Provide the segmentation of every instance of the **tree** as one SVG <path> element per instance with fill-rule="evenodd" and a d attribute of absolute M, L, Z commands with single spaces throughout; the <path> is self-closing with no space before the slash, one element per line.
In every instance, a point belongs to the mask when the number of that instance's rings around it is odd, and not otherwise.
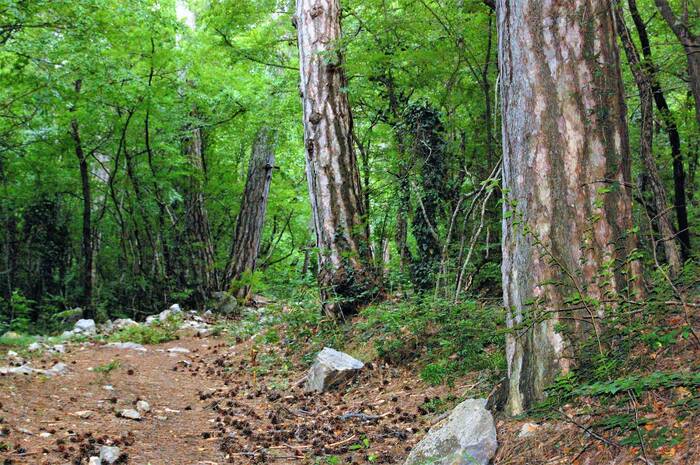
<path fill-rule="evenodd" d="M 632 230 L 628 136 L 612 6 L 605 0 L 559 2 L 498 0 L 499 43 L 503 124 L 503 173 L 504 207 L 502 279 L 508 326 L 514 331 L 507 338 L 508 384 L 508 411 L 517 415 L 544 397 L 544 388 L 575 365 L 582 344 L 600 333 L 599 317 L 605 311 L 602 301 L 631 288 L 639 292 L 640 265 L 632 256 L 636 243 Z M 583 310 L 563 310 L 572 301 Z"/>
<path fill-rule="evenodd" d="M 664 91 L 659 81 L 657 68 L 654 62 L 651 49 L 651 43 L 648 35 L 646 23 L 642 18 L 635 0 L 628 0 L 628 4 L 632 18 L 636 28 L 644 59 L 642 63 L 643 69 L 651 81 L 651 85 L 654 101 L 658 109 L 665 130 L 668 135 L 673 163 L 674 197 L 674 207 L 676 214 L 678 226 L 677 236 L 681 246 L 681 259 L 686 260 L 690 257 L 691 247 L 690 234 L 686 196 L 686 188 L 684 158 L 681 149 L 681 139 L 676 121 L 667 101 Z"/>
<path fill-rule="evenodd" d="M 696 121 L 700 124 L 700 36 L 694 33 L 691 26 L 694 22 L 697 26 L 697 18 L 693 21 L 687 2 L 684 2 L 684 10 L 682 16 L 676 15 L 669 4 L 667 0 L 655 0 L 656 5 L 665 21 L 671 29 L 684 49 L 686 54 L 687 64 L 687 70 L 689 81 L 689 86 L 695 100 Z"/>
<path fill-rule="evenodd" d="M 81 269 L 82 301 L 84 315 L 87 319 L 94 317 L 93 308 L 92 294 L 94 275 L 93 265 L 92 214 L 92 206 L 88 157 L 84 150 L 80 134 L 80 128 L 78 120 L 75 117 L 71 122 L 71 136 L 75 145 L 75 153 L 79 163 L 81 182 L 81 187 L 83 200 L 82 233 L 81 250 L 83 261 Z M 76 96 L 79 96 L 83 81 L 79 79 L 75 81 L 74 87 Z"/>
<path fill-rule="evenodd" d="M 655 210 L 654 216 L 657 220 L 661 236 L 661 240 L 665 255 L 673 276 L 677 276 L 681 270 L 682 262 L 680 253 L 675 240 L 675 234 L 670 216 L 670 211 L 667 204 L 667 196 L 653 153 L 653 104 L 653 79 L 642 64 L 638 52 L 625 23 L 623 10 L 620 4 L 615 3 L 615 15 L 618 33 L 626 55 L 640 95 L 641 119 L 640 156 L 650 183 Z"/>
<path fill-rule="evenodd" d="M 245 189 L 241 204 L 241 209 L 237 219 L 230 260 L 227 268 L 225 282 L 234 284 L 233 291 L 239 299 L 246 299 L 251 288 L 244 283 L 235 283 L 247 274 L 255 272 L 260 247 L 275 159 L 275 148 L 277 132 L 264 126 L 259 132 L 254 143 L 249 165 Z"/>
<path fill-rule="evenodd" d="M 319 254 L 318 280 L 320 285 L 324 309 L 327 313 L 337 316 L 351 313 L 372 294 L 377 284 L 371 267 L 372 257 L 365 226 L 366 221 L 357 162 L 352 138 L 353 120 L 346 92 L 347 83 L 343 67 L 343 56 L 338 43 L 341 37 L 340 10 L 339 0 L 297 0 L 295 20 L 298 32 L 306 169 Z"/>

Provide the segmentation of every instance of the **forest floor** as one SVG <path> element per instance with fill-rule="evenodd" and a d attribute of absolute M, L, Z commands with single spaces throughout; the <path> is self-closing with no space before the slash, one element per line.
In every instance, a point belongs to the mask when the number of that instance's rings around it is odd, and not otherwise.
<path fill-rule="evenodd" d="M 400 464 L 428 429 L 440 420 L 458 400 L 485 391 L 476 373 L 448 385 L 430 386 L 420 379 L 415 365 L 394 366 L 373 361 L 345 388 L 322 394 L 305 394 L 301 384 L 308 366 L 300 352 L 291 350 L 280 343 L 260 344 L 251 339 L 222 336 L 201 337 L 183 336 L 178 340 L 147 347 L 147 351 L 117 349 L 98 343 L 68 344 L 65 354 L 41 354 L 30 361 L 34 367 L 48 368 L 61 361 L 70 367 L 66 375 L 51 377 L 32 375 L 0 376 L 0 443 L 7 446 L 0 454 L 3 464 L 87 464 L 90 456 L 98 455 L 100 445 L 116 445 L 122 454 L 121 463 L 141 465 L 209 465 L 267 463 L 323 465 L 327 464 Z M 499 449 L 495 464 L 617 464 L 646 463 L 638 447 L 620 445 L 608 435 L 585 430 L 592 417 L 579 406 L 565 406 L 561 414 L 574 420 L 497 419 Z M 700 428 L 697 414 L 681 420 L 665 400 L 657 396 L 648 415 L 657 429 L 683 429 L 685 439 L 671 447 L 643 451 L 659 459 L 653 463 L 696 464 L 700 462 Z M 142 399 L 151 406 L 139 421 L 119 416 L 122 409 L 133 409 Z M 697 364 L 692 351 L 685 353 L 683 363 Z M 673 393 L 697 397 L 698 393 Z"/>

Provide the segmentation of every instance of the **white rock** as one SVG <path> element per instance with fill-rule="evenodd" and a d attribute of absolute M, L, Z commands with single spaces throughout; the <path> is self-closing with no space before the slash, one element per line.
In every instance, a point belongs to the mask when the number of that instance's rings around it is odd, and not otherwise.
<path fill-rule="evenodd" d="M 24 375 L 33 374 L 36 370 L 27 364 L 17 367 L 0 367 L 0 374 L 6 375 L 9 374 L 20 374 Z"/>
<path fill-rule="evenodd" d="M 149 403 L 143 400 L 141 400 L 137 402 L 136 407 L 137 411 L 141 413 L 146 413 L 150 412 L 151 408 Z"/>
<path fill-rule="evenodd" d="M 128 318 L 123 318 L 125 319 L 119 319 L 115 320 L 112 322 L 112 326 L 114 330 L 119 330 L 132 326 L 136 326 L 139 324 L 133 320 Z"/>
<path fill-rule="evenodd" d="M 12 350 L 10 350 L 7 352 L 7 356 L 10 357 L 18 357 L 18 353 Z"/>
<path fill-rule="evenodd" d="M 113 342 L 106 344 L 106 347 L 111 348 L 123 350 L 133 350 L 145 352 L 148 350 L 142 345 L 137 343 L 131 342 Z"/>
<path fill-rule="evenodd" d="M 74 328 L 74 332 L 79 332 L 83 334 L 96 334 L 96 326 L 94 320 L 90 319 L 81 319 L 76 322 Z"/>
<path fill-rule="evenodd" d="M 93 412 L 89 410 L 84 410 L 82 411 L 78 411 L 73 414 L 73 415 L 78 417 L 82 419 L 88 419 L 93 416 L 94 412 Z"/>
<path fill-rule="evenodd" d="M 103 389 L 109 391 L 113 391 L 115 390 L 113 386 L 111 385 L 106 385 L 102 386 Z"/>
<path fill-rule="evenodd" d="M 141 416 L 139 412 L 133 409 L 125 409 L 118 412 L 121 417 L 133 420 L 141 420 Z"/>
<path fill-rule="evenodd" d="M 166 350 L 171 353 L 190 353 L 190 350 L 186 348 L 182 347 L 173 347 Z"/>
<path fill-rule="evenodd" d="M 54 353 L 65 353 L 65 346 L 62 344 L 58 344 L 51 346 L 48 350 L 49 352 Z"/>
<path fill-rule="evenodd" d="M 102 463 L 108 464 L 112 464 L 116 462 L 119 458 L 120 454 L 120 450 L 118 447 L 106 446 L 102 446 L 100 449 L 100 454 L 99 458 Z"/>
<path fill-rule="evenodd" d="M 305 388 L 307 392 L 314 391 L 319 392 L 323 392 L 346 381 L 357 373 L 357 372 L 365 366 L 362 362 L 342 352 L 326 347 L 317 355 L 315 361 L 310 370 L 307 377 Z"/>
<path fill-rule="evenodd" d="M 528 422 L 523 424 L 518 434 L 518 438 L 524 438 L 529 437 L 533 435 L 540 429 L 540 425 L 534 423 Z"/>
<path fill-rule="evenodd" d="M 55 364 L 52 368 L 48 370 L 44 370 L 44 374 L 48 376 L 57 376 L 66 374 L 70 371 L 69 370 L 67 365 L 59 362 L 60 363 Z"/>
<path fill-rule="evenodd" d="M 72 331 L 64 331 L 61 336 L 61 338 L 66 339 L 68 339 L 75 335 L 76 334 Z"/>
<path fill-rule="evenodd" d="M 182 311 L 181 307 L 177 303 L 170 306 L 169 309 L 173 314 L 181 313 Z"/>
<path fill-rule="evenodd" d="M 447 419 L 431 428 L 427 435 L 414 447 L 404 465 L 422 465 L 428 463 L 435 465 L 487 465 L 495 454 L 498 446 L 495 425 L 492 415 L 486 408 L 486 399 L 469 399 L 456 406 Z"/>
<path fill-rule="evenodd" d="M 48 438 L 52 436 L 52 434 L 48 432 L 44 431 L 39 434 L 40 437 L 44 438 Z"/>
<path fill-rule="evenodd" d="M 94 457 L 90 457 L 89 460 L 88 465 L 102 465 L 102 463 L 99 457 L 93 456 Z"/>
<path fill-rule="evenodd" d="M 38 342 L 34 342 L 28 346 L 27 349 L 31 352 L 33 352 L 41 350 L 43 348 L 43 344 L 42 344 Z"/>
<path fill-rule="evenodd" d="M 158 320 L 158 316 L 154 315 L 151 315 L 146 318 L 145 324 L 148 326 L 152 325 L 152 324 Z"/>

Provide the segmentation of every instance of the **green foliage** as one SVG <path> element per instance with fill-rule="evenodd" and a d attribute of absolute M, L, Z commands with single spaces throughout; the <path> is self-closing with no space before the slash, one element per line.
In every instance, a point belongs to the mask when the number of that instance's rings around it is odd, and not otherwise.
<path fill-rule="evenodd" d="M 367 308 L 361 313 L 365 320 L 358 325 L 358 330 L 367 341 L 372 341 L 380 357 L 395 362 L 411 360 L 419 356 L 426 364 L 421 371 L 421 378 L 432 384 L 441 384 L 468 371 L 487 370 L 495 375 L 505 368 L 505 361 L 501 351 L 504 343 L 503 321 L 498 309 L 483 306 L 474 301 L 467 301 L 456 304 L 444 300 L 428 298 L 418 298 L 410 301 L 381 304 Z"/>
<path fill-rule="evenodd" d="M 181 325 L 181 319 L 175 315 L 171 315 L 164 321 L 157 321 L 149 326 L 145 325 L 135 325 L 129 326 L 111 335 L 108 339 L 112 342 L 131 342 L 141 344 L 158 344 L 178 339 L 176 332 Z"/>
<path fill-rule="evenodd" d="M 0 335 L 0 346 L 5 347 L 20 348 L 24 348 L 36 341 L 36 337 L 25 335 L 20 334 L 16 337 L 9 337 L 4 335 Z"/>

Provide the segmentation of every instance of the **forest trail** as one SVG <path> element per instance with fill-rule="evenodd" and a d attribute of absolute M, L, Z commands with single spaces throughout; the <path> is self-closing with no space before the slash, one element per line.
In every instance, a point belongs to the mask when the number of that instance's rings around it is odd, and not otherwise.
<path fill-rule="evenodd" d="M 54 377 L 23 375 L 0 376 L 0 416 L 4 417 L 4 441 L 13 447 L 0 455 L 12 464 L 56 464 L 87 463 L 90 456 L 98 455 L 101 445 L 116 445 L 125 456 L 120 463 L 144 465 L 209 465 L 229 463 L 334 463 L 336 454 L 357 463 L 402 463 L 411 448 L 440 415 L 427 415 L 426 402 L 463 393 L 468 386 L 426 386 L 409 367 L 377 367 L 371 364 L 345 389 L 322 394 L 305 394 L 299 381 L 304 379 L 303 363 L 284 357 L 279 346 L 254 347 L 252 339 L 231 346 L 225 339 L 213 337 L 185 337 L 165 344 L 146 346 L 146 351 L 116 348 L 98 344 L 70 344 L 64 354 L 45 354 L 29 361 L 34 368 L 49 368 L 59 361 L 67 364 L 70 371 L 66 375 Z M 139 421 L 121 417 L 120 411 L 135 408 L 139 399 L 148 402 L 150 408 Z"/>
<path fill-rule="evenodd" d="M 156 346 L 149 346 L 146 352 L 95 346 L 70 346 L 60 359 L 69 366 L 70 372 L 64 376 L 49 378 L 38 378 L 31 376 L 6 376 L 0 378 L 0 400 L 6 427 L 10 429 L 9 439 L 26 450 L 25 454 L 11 453 L 6 455 L 16 463 L 36 464 L 41 463 L 62 464 L 76 459 L 92 437 L 99 442 L 115 442 L 128 456 L 128 463 L 159 465 L 164 464 L 204 464 L 222 463 L 224 455 L 215 440 L 204 438 L 202 433 L 209 430 L 216 415 L 200 398 L 200 392 L 219 389 L 223 384 L 221 380 L 201 374 L 196 366 L 216 352 L 216 340 L 187 338 Z M 118 417 L 118 412 L 124 409 L 134 409 L 138 399 L 150 403 L 151 412 L 143 413 L 141 421 Z M 45 357 L 32 362 L 34 366 L 50 366 L 60 358 Z M 190 353 L 167 352 L 174 347 L 188 349 Z M 183 370 L 188 363 L 192 364 L 193 372 Z"/>

